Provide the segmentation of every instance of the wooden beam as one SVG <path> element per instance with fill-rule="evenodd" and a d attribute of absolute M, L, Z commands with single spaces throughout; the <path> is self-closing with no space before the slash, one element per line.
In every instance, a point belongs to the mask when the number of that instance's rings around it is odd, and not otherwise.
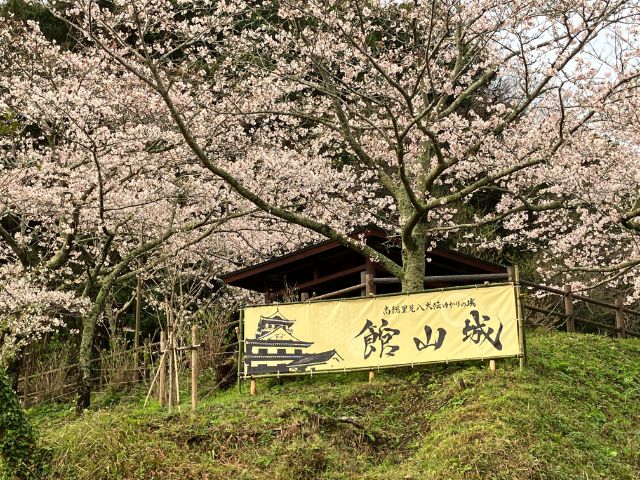
<path fill-rule="evenodd" d="M 314 280 L 300 284 L 295 285 L 296 290 L 307 290 L 312 287 L 320 285 L 324 283 L 344 277 L 349 275 L 356 274 L 365 270 L 365 265 L 361 265 L 338 272 L 321 277 L 316 280 Z M 277 296 L 283 293 L 283 290 L 275 292 L 271 292 L 273 296 Z"/>
<path fill-rule="evenodd" d="M 347 293 L 349 293 L 363 289 L 366 286 L 363 284 L 359 284 L 357 285 L 332 292 L 315 297 L 312 298 L 312 300 L 318 300 L 331 298 Z"/>
<path fill-rule="evenodd" d="M 490 274 L 480 274 L 458 275 L 424 276 L 424 283 L 443 282 L 453 282 L 476 281 L 508 280 L 508 273 L 492 273 Z M 375 284 L 395 284 L 400 283 L 400 279 L 393 277 L 380 277 L 372 279 Z"/>

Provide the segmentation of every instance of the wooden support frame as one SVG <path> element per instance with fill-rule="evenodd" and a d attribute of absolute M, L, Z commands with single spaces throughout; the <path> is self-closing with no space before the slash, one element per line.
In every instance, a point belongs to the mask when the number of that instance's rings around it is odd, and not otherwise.
<path fill-rule="evenodd" d="M 520 284 L 520 275 L 518 265 L 507 267 L 508 280 L 514 284 L 516 304 L 516 310 L 518 326 L 518 335 L 520 346 L 519 366 L 521 370 L 526 366 L 527 362 L 526 334 L 525 329 L 525 322 L 524 309 Z"/>
<path fill-rule="evenodd" d="M 636 311 L 624 306 L 623 299 L 617 298 L 614 304 L 576 294 L 569 285 L 562 289 L 541 285 L 521 279 L 518 266 L 507 267 L 507 273 L 432 276 L 425 277 L 425 281 L 434 280 L 469 282 L 477 280 L 484 281 L 485 285 L 491 281 L 505 279 L 512 283 L 515 290 L 518 335 L 520 346 L 519 364 L 522 370 L 526 365 L 528 360 L 525 324 L 525 310 L 533 311 L 556 316 L 565 319 L 568 331 L 575 331 L 575 322 L 577 321 L 617 332 L 617 336 L 621 338 L 628 336 L 640 337 L 640 332 L 627 330 L 625 323 L 625 313 L 636 315 L 640 316 L 640 311 Z M 361 296 L 375 295 L 375 285 L 399 283 L 398 278 L 375 277 L 375 269 L 372 268 L 370 272 L 365 269 L 360 271 L 360 283 L 356 285 L 322 295 L 318 297 L 310 298 L 306 292 L 300 293 L 300 300 L 305 302 L 338 297 L 342 294 L 360 291 Z M 564 301 L 564 312 L 553 311 L 525 303 L 522 286 L 529 287 L 556 294 L 561 295 Z M 615 326 L 610 325 L 575 316 L 573 306 L 575 299 L 614 310 L 616 314 L 616 322 Z M 257 394 L 256 378 L 250 377 L 250 395 Z M 368 371 L 368 382 L 374 381 L 376 371 L 368 367 L 362 370 Z M 241 378 L 242 345 L 239 350 L 238 377 Z M 493 372 L 496 368 L 496 359 L 489 359 L 489 369 Z M 448 289 L 467 288 L 462 286 L 455 286 Z M 243 336 L 239 334 L 239 339 L 241 346 Z M 244 325 L 241 319 L 240 328 Z"/>

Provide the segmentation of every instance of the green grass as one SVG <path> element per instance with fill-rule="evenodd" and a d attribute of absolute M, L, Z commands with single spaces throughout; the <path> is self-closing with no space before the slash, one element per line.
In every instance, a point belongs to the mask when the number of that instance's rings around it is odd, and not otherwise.
<path fill-rule="evenodd" d="M 383 479 L 640 479 L 640 340 L 615 340 L 587 335 L 532 332 L 528 335 L 529 367 L 520 373 L 515 360 L 498 361 L 498 372 L 492 373 L 480 362 L 379 372 L 371 385 L 366 382 L 366 373 L 258 381 L 258 397 L 233 389 L 204 398 L 195 418 L 187 412 L 170 414 L 154 405 L 143 409 L 144 392 L 134 392 L 123 398 L 98 397 L 95 408 L 78 419 L 70 406 L 44 406 L 29 412 L 41 435 L 42 443 L 51 450 L 50 478 L 89 479 L 227 479 L 271 478 L 276 479 L 354 478 Z"/>

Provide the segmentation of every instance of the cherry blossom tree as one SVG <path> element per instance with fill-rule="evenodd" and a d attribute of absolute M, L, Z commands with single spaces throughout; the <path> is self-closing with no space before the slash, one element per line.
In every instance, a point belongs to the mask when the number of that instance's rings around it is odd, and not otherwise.
<path fill-rule="evenodd" d="M 597 128 L 586 129 L 572 140 L 573 159 L 539 174 L 549 188 L 562 193 L 576 206 L 568 215 L 557 215 L 550 212 L 542 212 L 528 218 L 512 218 L 505 226 L 511 231 L 497 242 L 501 246 L 508 244 L 521 244 L 534 249 L 541 249 L 543 253 L 540 259 L 539 271 L 552 281 L 569 282 L 579 289 L 625 287 L 629 289 L 628 301 L 637 301 L 640 297 L 640 283 L 637 275 L 640 264 L 639 222 L 640 192 L 638 188 L 640 177 L 640 120 L 639 115 L 640 99 L 634 89 L 623 91 L 611 96 L 610 100 L 598 105 L 598 98 L 591 101 Z M 637 49 L 623 54 L 639 58 Z"/>
<path fill-rule="evenodd" d="M 225 243 L 214 237 L 247 213 L 233 204 L 232 191 L 198 164 L 189 161 L 190 153 L 175 142 L 162 120 L 164 108 L 158 112 L 146 101 L 145 92 L 126 87 L 126 77 L 121 70 L 109 78 L 99 58 L 91 59 L 70 51 L 65 51 L 45 40 L 34 25 L 27 29 L 16 23 L 1 32 L 0 61 L 0 109 L 24 127 L 2 137 L 1 147 L 4 154 L 0 180 L 2 203 L 0 261 L 6 265 L 0 272 L 3 283 L 3 326 L 3 347 L 15 349 L 39 334 L 64 325 L 60 315 L 53 315 L 53 306 L 76 302 L 85 306 L 81 323 L 79 408 L 89 406 L 91 358 L 96 325 L 113 290 L 136 282 L 136 277 L 173 261 L 182 252 L 192 252 L 195 246 L 211 249 L 212 259 Z M 218 261 L 214 266 L 222 269 L 225 261 Z"/>
<path fill-rule="evenodd" d="M 0 167 L 0 278 L 5 286 L 0 299 L 10 314 L 3 318 L 2 331 L 15 332 L 3 338 L 3 345 L 14 350 L 42 333 L 63 326 L 67 316 L 83 317 L 78 327 L 81 331 L 80 355 L 79 409 L 87 407 L 90 399 L 90 363 L 96 328 L 118 289 L 133 289 L 139 276 L 161 284 L 166 271 L 176 270 L 205 272 L 210 279 L 230 268 L 298 244 L 305 232 L 284 228 L 278 220 L 256 212 L 256 206 L 240 200 L 230 187 L 193 159 L 193 154 L 175 127 L 162 98 L 149 91 L 134 73 L 105 61 L 105 57 L 83 50 L 69 51 L 45 39 L 36 25 L 8 20 L 0 30 L 0 112 L 4 113 L 6 127 L 0 137 L 3 161 Z M 220 135 L 228 131 L 220 126 Z"/>
<path fill-rule="evenodd" d="M 79 316 L 86 312 L 86 304 L 71 292 L 54 291 L 32 280 L 15 266 L 9 264 L 0 267 L 0 278 L 2 278 L 2 286 L 0 292 L 0 308 L 2 313 L 0 317 L 0 366 L 5 367 L 9 366 L 15 361 L 21 349 L 33 341 L 40 339 L 44 334 L 52 332 L 65 325 L 65 319 L 73 315 Z"/>
<path fill-rule="evenodd" d="M 180 2 L 153 0 L 142 2 L 73 0 L 51 8 L 77 39 L 72 52 L 44 39 L 35 26 L 1 28 L 0 112 L 26 126 L 23 134 L 3 137 L 3 152 L 8 152 L 0 184 L 4 201 L 4 257 L 60 286 L 60 278 L 93 303 L 83 321 L 84 405 L 87 401 L 88 361 L 94 326 L 110 289 L 150 268 L 136 262 L 143 258 L 153 265 L 209 238 L 215 233 L 273 229 L 273 234 L 248 243 L 257 252 L 293 243 L 306 231 L 338 241 L 380 263 L 410 291 L 423 288 L 426 250 L 449 235 L 472 236 L 480 226 L 499 223 L 515 233 L 501 242 L 558 238 L 556 251 L 589 252 L 584 262 L 601 266 L 604 251 L 611 266 L 623 266 L 603 241 L 603 232 L 616 233 L 620 248 L 638 225 L 636 158 L 638 137 L 626 120 L 637 115 L 638 53 L 640 10 L 637 0 L 548 3 L 492 0 L 411 2 L 287 1 L 241 2 L 237 0 Z M 348 235 L 353 226 L 374 222 L 396 233 L 402 246 L 401 264 Z M 254 225 L 236 217 L 253 208 L 264 212 Z"/>
<path fill-rule="evenodd" d="M 576 165 L 578 138 L 602 125 L 596 110 L 635 88 L 639 69 L 633 60 L 640 9 L 636 1 L 565 2 L 555 5 L 538 2 L 452 1 L 416 2 L 292 2 L 281 0 L 256 3 L 234 1 L 174 3 L 157 0 L 141 3 L 114 2 L 105 7 L 79 0 L 58 15 L 86 40 L 86 54 L 138 81 L 147 101 L 161 100 L 173 123 L 172 140 L 188 148 L 199 163 L 250 203 L 276 217 L 338 241 L 374 259 L 402 281 L 405 291 L 420 289 L 425 271 L 425 248 L 454 232 L 474 231 L 476 227 L 513 218 L 514 225 L 527 214 L 570 208 L 574 211 L 584 204 L 544 182 L 550 171 L 570 171 Z M 347 235 L 352 225 L 374 221 L 397 232 L 402 245 L 402 265 Z M 605 46 L 624 43 L 627 47 L 614 69 L 596 53 Z M 467 207 L 474 203 L 482 207 L 473 212 Z"/>

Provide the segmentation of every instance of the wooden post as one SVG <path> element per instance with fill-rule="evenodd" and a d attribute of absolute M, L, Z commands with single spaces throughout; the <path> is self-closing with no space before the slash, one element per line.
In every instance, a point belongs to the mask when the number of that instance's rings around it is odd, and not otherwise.
<path fill-rule="evenodd" d="M 135 322 L 134 345 L 134 381 L 138 381 L 141 377 L 139 369 L 139 353 L 140 341 L 141 319 L 141 302 L 142 280 L 139 274 L 137 279 L 136 294 L 136 299 Z"/>
<path fill-rule="evenodd" d="M 625 326 L 624 311 L 624 300 L 621 298 L 616 298 L 616 304 L 617 308 L 616 313 L 616 328 L 618 328 L 617 334 L 618 338 L 626 338 Z"/>
<path fill-rule="evenodd" d="M 271 302 L 271 293 L 270 289 L 268 285 L 265 285 L 264 296 L 264 300 L 265 304 L 270 304 Z"/>
<path fill-rule="evenodd" d="M 174 370 L 174 363 L 173 332 L 169 330 L 168 337 L 168 343 L 167 350 L 169 358 L 168 364 L 169 366 L 169 378 L 168 401 L 168 407 L 170 412 L 173 406 L 175 381 Z"/>
<path fill-rule="evenodd" d="M 516 279 L 515 278 L 515 268 L 512 266 L 508 266 L 507 269 L 508 281 L 511 282 L 515 283 Z"/>
<path fill-rule="evenodd" d="M 494 372 L 496 369 L 496 360 L 494 359 L 490 359 L 489 361 L 489 365 L 490 371 Z"/>
<path fill-rule="evenodd" d="M 375 294 L 375 285 L 373 282 L 373 274 L 367 271 L 363 271 L 361 274 L 361 283 L 365 283 L 365 286 L 361 293 L 362 296 L 370 296 Z M 370 384 L 375 377 L 375 373 L 373 370 L 369 370 L 368 375 L 368 380 Z M 370 262 L 367 258 L 367 265 L 369 271 L 369 265 Z"/>
<path fill-rule="evenodd" d="M 573 306 L 572 295 L 572 290 L 571 285 L 565 285 L 564 288 L 565 293 L 564 300 L 564 304 L 565 314 L 567 315 L 566 322 L 566 328 L 567 332 L 575 332 L 574 310 Z"/>
<path fill-rule="evenodd" d="M 148 373 L 150 370 L 150 339 L 146 338 L 144 341 L 143 356 L 143 364 L 142 379 L 146 382 Z"/>
<path fill-rule="evenodd" d="M 158 366 L 159 370 L 159 378 L 158 399 L 160 407 L 164 406 L 166 397 L 165 391 L 166 373 L 166 357 L 167 353 L 166 342 L 166 335 L 164 331 L 161 331 L 160 338 L 160 361 Z"/>
<path fill-rule="evenodd" d="M 257 392 L 256 381 L 254 378 L 251 378 L 250 381 L 250 394 L 251 396 L 255 396 Z"/>
<path fill-rule="evenodd" d="M 192 389 L 191 408 L 194 413 L 197 407 L 197 392 L 198 388 L 197 381 L 198 357 L 197 331 L 197 325 L 192 325 L 192 342 L 191 351 L 192 355 L 191 362 L 191 385 Z"/>
<path fill-rule="evenodd" d="M 366 288 L 365 286 L 366 295 L 369 296 L 375 295 L 376 291 L 375 284 L 373 280 L 375 276 L 371 273 L 366 273 L 365 276 L 365 282 Z"/>
<path fill-rule="evenodd" d="M 307 292 L 302 292 L 300 295 L 300 299 L 303 303 L 304 302 L 309 300 L 309 293 Z"/>
<path fill-rule="evenodd" d="M 365 278 L 366 292 L 365 292 L 367 296 L 374 295 L 376 294 L 376 286 L 373 280 L 375 277 L 375 266 L 371 260 L 367 257 L 365 264 L 366 272 Z"/>

